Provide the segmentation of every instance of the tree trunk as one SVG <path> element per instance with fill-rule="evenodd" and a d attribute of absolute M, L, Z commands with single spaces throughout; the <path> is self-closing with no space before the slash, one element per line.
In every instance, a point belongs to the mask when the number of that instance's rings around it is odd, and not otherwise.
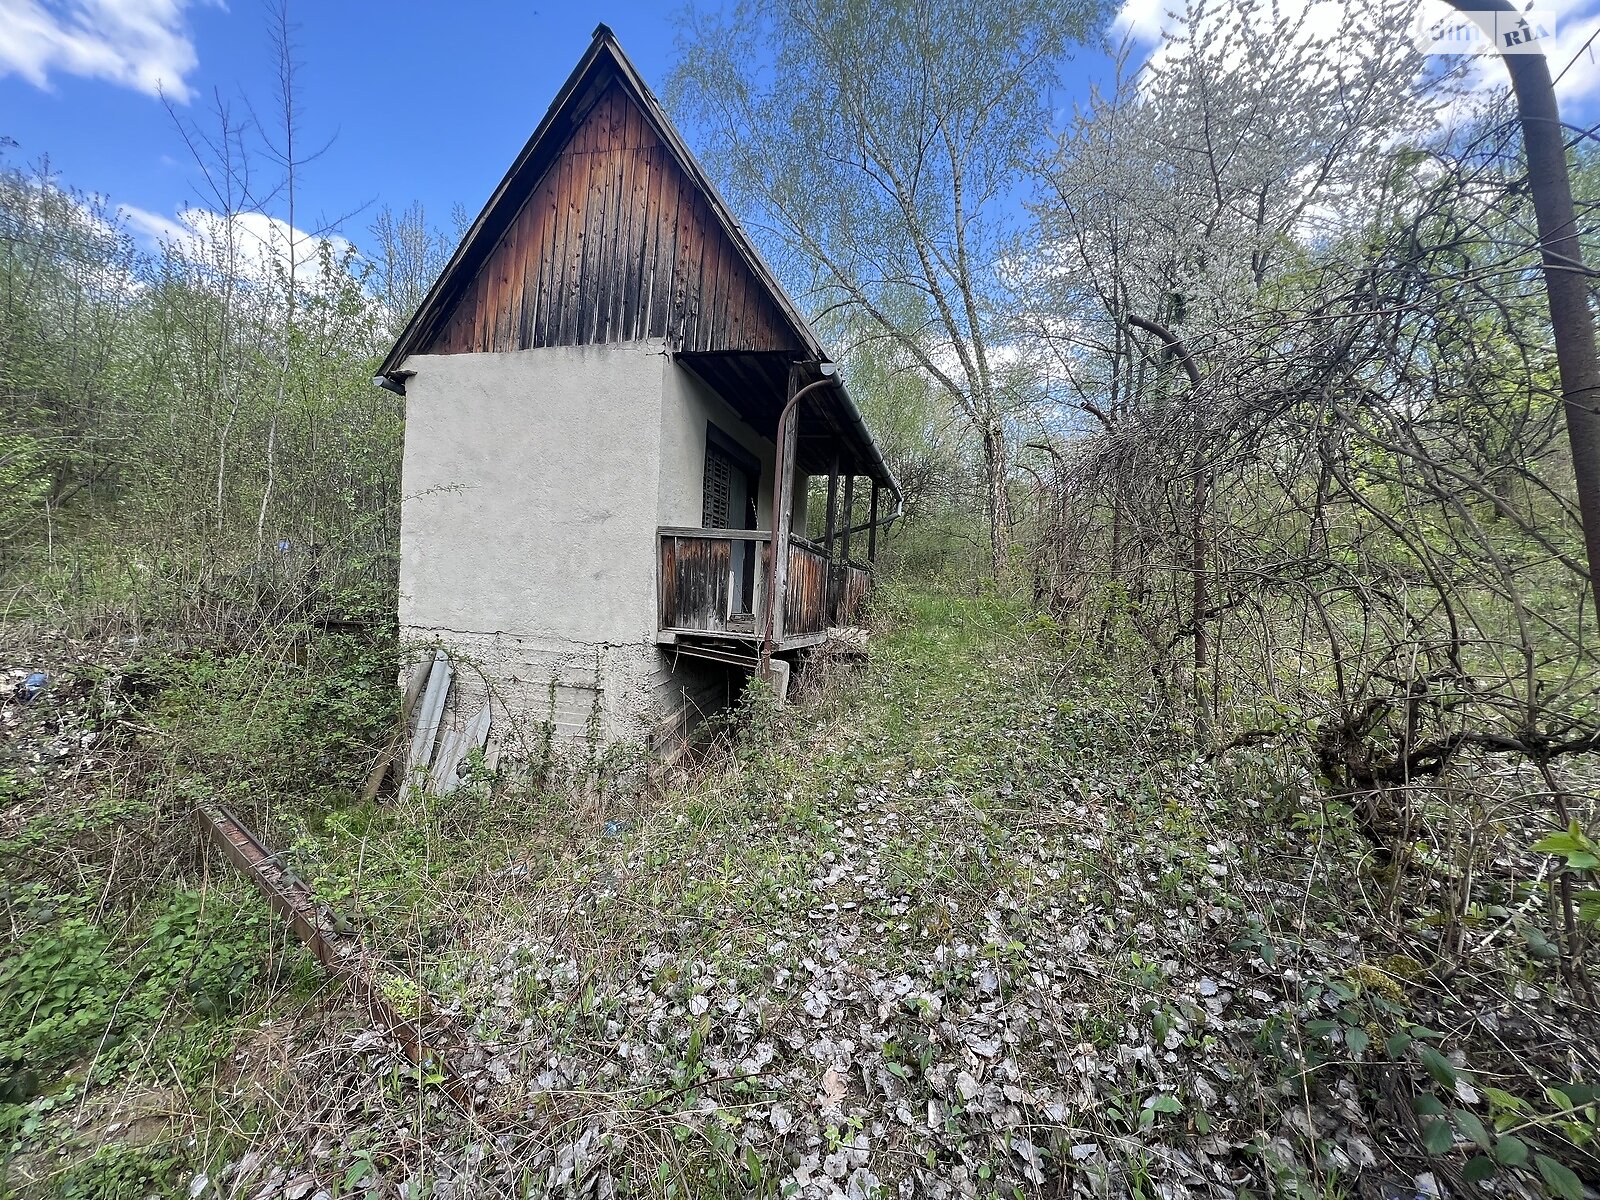
<path fill-rule="evenodd" d="M 1208 692 L 1210 659 L 1207 625 L 1207 611 L 1209 604 L 1208 553 L 1208 522 L 1209 490 L 1206 465 L 1201 461 L 1197 465 L 1194 485 L 1192 525 L 1192 617 L 1194 628 L 1193 689 L 1197 731 L 1204 737 L 1209 733 L 1210 711 Z"/>
<path fill-rule="evenodd" d="M 1008 563 L 1011 521 L 1003 431 L 993 425 L 983 430 L 982 445 L 986 492 L 986 505 L 989 528 L 993 574 L 997 582 L 1005 577 Z"/>
<path fill-rule="evenodd" d="M 1210 662 L 1206 615 L 1209 606 L 1208 569 L 1208 511 L 1209 503 L 1208 426 L 1198 393 L 1202 380 L 1197 366 L 1182 340 L 1160 323 L 1129 313 L 1127 323 L 1159 338 L 1184 371 L 1190 385 L 1189 403 L 1195 405 L 1196 435 L 1191 525 L 1192 620 L 1194 635 L 1193 675 L 1191 683 L 1197 734 L 1203 739 L 1208 738 L 1210 729 L 1210 702 L 1207 679 Z"/>
<path fill-rule="evenodd" d="M 1545 281 L 1583 530 L 1596 623 L 1600 623 L 1600 361 L 1597 357 L 1594 326 L 1588 305 L 1588 272 L 1583 263 L 1567 161 L 1566 143 L 1548 62 L 1542 53 L 1503 55 L 1517 103 L 1528 165 L 1528 184 L 1536 216 Z M 1463 14 L 1478 20 L 1487 11 L 1520 16 L 1508 0 L 1449 0 Z"/>

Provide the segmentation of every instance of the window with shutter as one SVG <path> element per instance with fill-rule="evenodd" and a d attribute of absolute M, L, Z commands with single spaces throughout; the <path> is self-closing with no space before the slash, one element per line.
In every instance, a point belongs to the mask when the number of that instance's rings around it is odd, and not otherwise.
<path fill-rule="evenodd" d="M 737 529 L 755 529 L 757 524 L 758 492 L 761 471 L 759 459 L 709 421 L 707 426 L 702 511 L 702 528 Z M 750 539 L 731 539 L 729 554 L 729 618 L 750 618 L 754 607 L 755 589 L 755 567 L 759 545 Z"/>
<path fill-rule="evenodd" d="M 706 528 L 731 528 L 730 496 L 734 464 L 724 451 L 708 439 L 705 462 L 702 525 Z"/>

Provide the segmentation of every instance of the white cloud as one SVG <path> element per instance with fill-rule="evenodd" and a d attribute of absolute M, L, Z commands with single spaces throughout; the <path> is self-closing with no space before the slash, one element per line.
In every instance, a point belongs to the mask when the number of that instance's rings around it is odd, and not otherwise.
<path fill-rule="evenodd" d="M 1547 52 L 1553 74 L 1566 71 L 1557 84 L 1558 100 L 1565 104 L 1576 104 L 1600 97 L 1600 13 L 1600 4 L 1590 4 L 1586 13 L 1581 5 L 1567 4 L 1558 22 L 1553 45 Z"/>
<path fill-rule="evenodd" d="M 337 235 L 321 236 L 299 230 L 282 220 L 257 211 L 235 214 L 231 221 L 215 212 L 193 207 L 180 210 L 173 218 L 124 204 L 119 210 L 131 231 L 148 243 L 170 248 L 181 258 L 222 272 L 231 266 L 234 277 L 264 283 L 287 271 L 292 247 L 296 282 L 305 285 L 317 284 L 321 276 L 319 248 L 326 241 L 336 263 L 351 250 L 351 242 Z"/>
<path fill-rule="evenodd" d="M 1169 0 L 1125 0 L 1118 13 L 1114 28 L 1135 40 L 1148 44 L 1159 42 L 1164 29 L 1175 23 Z"/>
<path fill-rule="evenodd" d="M 172 219 L 133 206 L 123 205 L 118 209 L 130 229 L 137 235 L 150 242 L 163 245 L 178 242 L 192 234 L 187 227 Z"/>
<path fill-rule="evenodd" d="M 49 89 L 52 74 L 62 73 L 100 79 L 153 96 L 162 92 L 179 102 L 187 102 L 192 93 L 186 79 L 198 62 L 185 15 L 195 0 L 0 0 L 0 75 L 16 74 L 39 88 Z"/>
<path fill-rule="evenodd" d="M 1583 108 L 1600 94 L 1600 38 L 1595 36 L 1600 27 L 1600 0 L 1535 0 L 1531 9 L 1542 15 L 1554 15 L 1554 32 L 1543 47 L 1553 76 L 1558 77 L 1556 84 L 1558 100 L 1567 111 Z M 1508 85 L 1508 77 L 1503 63 L 1494 54 L 1481 54 L 1467 61 L 1467 80 L 1470 87 L 1480 94 L 1499 91 Z M 1428 22 L 1460 17 L 1444 0 L 1424 0 L 1419 6 L 1420 19 Z"/>

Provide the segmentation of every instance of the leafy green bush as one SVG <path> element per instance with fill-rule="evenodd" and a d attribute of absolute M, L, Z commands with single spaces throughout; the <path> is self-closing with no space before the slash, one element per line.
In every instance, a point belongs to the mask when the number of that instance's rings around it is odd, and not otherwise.
<path fill-rule="evenodd" d="M 124 1198 L 168 1194 L 171 1178 L 179 1162 L 171 1147 L 159 1145 L 142 1146 L 110 1142 L 85 1160 L 69 1167 L 52 1181 L 54 1193 L 63 1200 L 120 1200 Z"/>
<path fill-rule="evenodd" d="M 37 922 L 23 936 L 13 955 L 0 962 L 0 1095 L 0 1100 L 22 1100 L 36 1090 L 45 1071 L 60 1066 L 88 1048 L 108 1029 L 112 1006 L 128 979 L 113 959 L 107 931 L 84 915 L 81 904 L 70 915 L 56 916 L 55 905 L 61 898 L 41 898 L 34 908 Z"/>
<path fill-rule="evenodd" d="M 327 635 L 310 638 L 303 647 L 303 662 L 283 650 L 225 654 L 215 651 L 151 656 L 132 667 L 136 687 L 154 694 L 147 714 L 151 724 L 168 736 L 165 748 L 181 770 L 219 789 L 237 781 L 294 798 L 332 800 L 348 794 L 372 752 L 394 726 L 398 701 L 394 681 L 398 673 L 391 643 L 372 644 L 354 636 Z"/>
<path fill-rule="evenodd" d="M 256 905 L 240 907 L 190 890 L 177 890 L 155 907 L 146 925 L 131 920 L 119 928 L 95 920 L 87 899 L 47 894 L 37 887 L 22 898 L 20 932 L 12 953 L 0 962 L 0 1100 L 17 1103 L 49 1083 L 52 1075 L 78 1061 L 93 1061 L 93 1079 L 107 1078 L 132 1064 L 163 1040 L 180 1039 L 185 1020 L 218 1018 L 248 1002 L 261 976 L 269 947 L 270 917 Z"/>

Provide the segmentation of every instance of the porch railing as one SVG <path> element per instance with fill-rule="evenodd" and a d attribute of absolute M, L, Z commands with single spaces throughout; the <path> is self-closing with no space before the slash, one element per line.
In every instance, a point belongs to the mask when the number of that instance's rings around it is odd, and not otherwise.
<path fill-rule="evenodd" d="M 783 623 L 784 638 L 824 634 L 830 624 L 829 583 L 829 560 L 820 547 L 804 539 L 792 536 L 790 540 Z"/>
<path fill-rule="evenodd" d="M 858 624 L 863 616 L 865 603 L 872 576 L 871 569 L 862 564 L 848 560 L 835 564 L 836 580 L 835 586 L 836 598 L 833 624 L 844 626 Z"/>
<path fill-rule="evenodd" d="M 659 530 L 659 621 L 661 630 L 704 631 L 754 635 L 765 627 L 765 581 L 771 536 L 770 531 L 725 529 L 665 528 Z"/>
<path fill-rule="evenodd" d="M 758 640 L 765 634 L 767 577 L 770 569 L 771 531 L 706 528 L 661 528 L 659 533 L 659 628 L 664 632 L 712 632 L 746 640 Z M 781 644 L 820 637 L 830 625 L 845 624 L 858 620 L 871 578 L 868 569 L 854 562 L 830 562 L 822 546 L 793 535 L 789 540 Z"/>

